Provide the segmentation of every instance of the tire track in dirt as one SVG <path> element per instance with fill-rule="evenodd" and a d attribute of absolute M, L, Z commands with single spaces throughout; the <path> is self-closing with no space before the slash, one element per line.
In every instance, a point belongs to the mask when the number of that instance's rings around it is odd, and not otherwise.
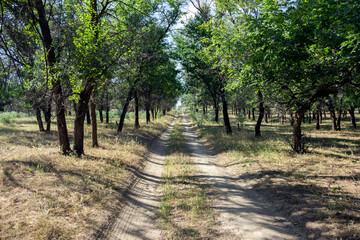
<path fill-rule="evenodd" d="M 270 239 L 285 239 L 289 240 L 302 239 L 301 234 L 295 227 L 282 216 L 271 208 L 271 206 L 261 195 L 246 187 L 245 183 L 236 178 L 222 166 L 206 146 L 199 141 L 196 131 L 188 122 L 188 117 L 183 114 L 184 134 L 187 140 L 190 151 L 191 149 L 193 161 L 198 171 L 198 177 L 200 181 L 214 187 L 212 199 L 214 199 L 212 207 L 218 228 L 219 239 L 247 239 L 251 240 Z"/>
<path fill-rule="evenodd" d="M 124 199 L 124 206 L 122 210 L 114 221 L 111 227 L 107 232 L 106 239 L 113 240 L 126 240 L 149 239 L 161 239 L 161 231 L 158 225 L 157 219 L 160 203 L 161 189 L 158 189 L 160 183 L 163 164 L 167 151 L 167 146 L 170 134 L 173 129 L 174 124 L 177 117 L 176 116 L 167 129 L 156 141 L 151 144 L 150 151 L 151 152 L 147 159 L 146 164 L 142 172 L 140 172 L 136 182 Z"/>

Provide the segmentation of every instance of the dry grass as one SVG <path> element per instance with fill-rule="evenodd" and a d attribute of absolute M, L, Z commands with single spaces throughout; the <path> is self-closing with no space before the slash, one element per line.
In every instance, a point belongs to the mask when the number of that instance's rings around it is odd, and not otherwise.
<path fill-rule="evenodd" d="M 162 175 L 162 186 L 163 191 L 162 195 L 160 213 L 164 229 L 166 230 L 166 235 L 167 239 L 209 239 L 213 238 L 215 234 L 214 227 L 214 219 L 212 210 L 210 209 L 211 201 L 208 195 L 210 191 L 209 187 L 200 183 L 194 176 L 196 176 L 196 170 L 193 165 L 186 144 L 186 140 L 182 133 L 183 128 L 178 120 L 170 137 L 169 146 L 170 155 L 166 158 Z"/>
<path fill-rule="evenodd" d="M 360 239 L 360 233 L 360 139 L 360 130 L 351 128 L 349 118 L 342 123 L 344 129 L 339 132 L 331 131 L 330 119 L 326 119 L 321 130 L 315 130 L 315 124 L 303 124 L 303 130 L 308 150 L 307 154 L 299 155 L 292 152 L 288 142 L 291 138 L 291 126 L 276 123 L 262 124 L 262 137 L 257 139 L 254 136 L 254 122 L 247 121 L 239 132 L 235 126 L 233 136 L 226 136 L 223 126 L 210 122 L 205 122 L 199 133 L 214 149 L 225 166 L 234 170 L 233 172 L 255 189 L 264 194 L 275 207 L 289 216 L 290 220 L 303 229 L 309 239 Z M 236 126 L 235 117 L 232 117 L 233 125 Z"/>
<path fill-rule="evenodd" d="M 133 130 L 133 120 L 127 120 L 124 132 L 120 134 L 116 133 L 115 124 L 99 124 L 99 148 L 91 148 L 91 128 L 87 126 L 85 132 L 85 149 L 86 155 L 81 158 L 60 155 L 57 140 L 57 134 L 54 130 L 48 134 L 38 132 L 35 118 L 20 118 L 12 120 L 10 124 L 0 124 L 0 198 L 0 239 L 82 239 L 101 234 L 102 228 L 107 222 L 120 208 L 123 194 L 130 184 L 134 171 L 142 167 L 144 157 L 147 153 L 147 143 L 162 132 L 173 116 L 169 115 L 147 125 L 141 121 L 142 128 L 138 130 Z M 73 128 L 71 118 L 69 124 L 70 136 Z M 55 129 L 55 124 L 51 127 Z"/>

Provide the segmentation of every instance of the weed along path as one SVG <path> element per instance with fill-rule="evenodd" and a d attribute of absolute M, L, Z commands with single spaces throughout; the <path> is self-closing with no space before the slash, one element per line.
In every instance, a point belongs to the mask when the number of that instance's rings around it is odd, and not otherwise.
<path fill-rule="evenodd" d="M 175 121 L 176 117 L 175 118 L 168 128 L 150 147 L 150 153 L 143 171 L 139 175 L 136 182 L 128 193 L 125 198 L 124 207 L 112 224 L 106 234 L 106 239 L 117 240 L 153 239 L 159 239 L 161 238 L 160 234 L 161 232 L 157 223 L 157 215 L 159 211 L 161 191 L 158 189 L 161 178 L 163 163 L 167 150 L 167 143 Z"/>
<path fill-rule="evenodd" d="M 279 214 L 272 210 L 270 205 L 257 193 L 246 187 L 245 183 L 240 182 L 238 178 L 233 178 L 231 173 L 226 170 L 211 153 L 207 147 L 199 141 L 195 129 L 189 124 L 187 116 L 183 115 L 184 134 L 187 140 L 188 146 L 192 153 L 192 161 L 195 165 L 197 170 L 197 176 L 201 182 L 212 186 L 213 202 L 212 207 L 218 227 L 218 237 L 215 239 L 247 239 L 251 240 L 266 239 L 302 239 L 302 237 L 292 224 Z"/>

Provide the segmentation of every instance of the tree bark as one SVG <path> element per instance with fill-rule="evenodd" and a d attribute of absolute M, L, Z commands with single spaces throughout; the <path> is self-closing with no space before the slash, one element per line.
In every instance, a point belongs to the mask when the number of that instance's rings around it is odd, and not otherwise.
<path fill-rule="evenodd" d="M 255 108 L 252 108 L 252 120 L 255 121 Z"/>
<path fill-rule="evenodd" d="M 101 105 L 99 109 L 99 115 L 100 121 L 102 124 L 104 119 L 103 116 L 103 106 Z"/>
<path fill-rule="evenodd" d="M 224 79 L 222 77 L 218 77 L 220 78 L 220 88 L 221 98 L 223 106 L 223 113 L 224 123 L 227 135 L 231 135 L 232 133 L 232 131 L 229 118 L 226 97 L 224 86 Z"/>
<path fill-rule="evenodd" d="M 264 118 L 265 123 L 268 123 L 268 107 L 266 107 L 265 110 L 265 120 Z"/>
<path fill-rule="evenodd" d="M 260 137 L 261 135 L 260 127 L 261 127 L 262 120 L 264 116 L 264 112 L 265 110 L 264 106 L 263 95 L 261 91 L 258 91 L 259 107 L 259 114 L 257 122 L 255 128 L 255 137 Z"/>
<path fill-rule="evenodd" d="M 138 98 L 137 91 L 134 92 L 135 108 L 135 127 L 136 129 L 140 128 L 139 119 L 139 107 Z"/>
<path fill-rule="evenodd" d="M 36 113 L 36 117 L 39 129 L 40 132 L 44 132 L 45 130 L 43 124 L 42 118 L 41 115 L 41 111 L 39 107 L 37 105 L 35 108 Z"/>
<path fill-rule="evenodd" d="M 150 123 L 151 119 L 150 118 L 150 112 L 151 104 L 150 97 L 149 95 L 151 94 L 147 94 L 146 99 L 145 107 L 146 113 L 146 122 L 147 124 Z"/>
<path fill-rule="evenodd" d="M 125 118 L 128 108 L 129 105 L 133 94 L 133 91 L 135 90 L 131 89 L 130 90 L 126 99 L 123 105 L 123 109 L 121 115 L 118 127 L 117 132 L 122 132 L 123 127 Z"/>
<path fill-rule="evenodd" d="M 73 145 L 74 150 L 78 157 L 79 157 L 84 154 L 84 127 L 85 115 L 86 117 L 88 110 L 89 112 L 89 102 L 90 98 L 93 88 L 93 84 L 94 80 L 90 80 L 86 85 L 84 90 L 80 93 L 80 98 L 78 103 L 77 106 L 75 117 L 74 126 L 74 147 Z"/>
<path fill-rule="evenodd" d="M 47 104 L 47 105 L 43 111 L 45 119 L 46 125 L 46 132 L 50 132 L 51 128 L 51 100 L 49 100 Z"/>
<path fill-rule="evenodd" d="M 86 117 L 87 123 L 89 126 L 91 123 L 91 121 L 90 110 L 88 106 L 86 113 Z"/>
<path fill-rule="evenodd" d="M 320 128 L 320 111 L 321 110 L 317 109 L 316 114 L 316 129 L 319 130 Z"/>
<path fill-rule="evenodd" d="M 358 127 L 356 125 L 355 113 L 355 109 L 352 105 L 349 110 L 348 110 L 351 117 L 351 121 L 354 128 Z"/>
<path fill-rule="evenodd" d="M 96 110 L 96 102 L 95 104 L 96 93 L 94 92 L 93 91 L 90 103 L 91 114 L 92 126 L 92 147 L 97 147 L 99 146 L 98 142 L 97 131 L 97 127 Z"/>
<path fill-rule="evenodd" d="M 307 109 L 303 107 L 301 107 L 295 114 L 295 119 L 293 129 L 293 136 L 292 147 L 295 152 L 299 153 L 303 153 L 304 151 L 304 146 L 302 142 L 302 136 L 301 127 L 302 121 L 304 117 L 305 113 Z"/>

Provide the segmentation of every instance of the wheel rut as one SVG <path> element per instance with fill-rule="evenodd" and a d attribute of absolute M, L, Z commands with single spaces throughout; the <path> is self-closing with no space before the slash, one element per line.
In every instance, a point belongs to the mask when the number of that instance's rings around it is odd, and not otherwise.
<path fill-rule="evenodd" d="M 139 174 L 136 181 L 131 189 L 124 198 L 124 205 L 121 212 L 117 216 L 112 225 L 105 235 L 105 239 L 114 240 L 126 240 L 149 239 L 161 239 L 161 231 L 158 226 L 157 215 L 159 211 L 161 191 L 158 187 L 160 183 L 164 160 L 166 156 L 169 137 L 173 129 L 174 123 L 177 117 L 176 116 L 168 128 L 156 141 L 151 144 L 150 150 L 150 154 L 147 159 L 145 167 Z"/>

